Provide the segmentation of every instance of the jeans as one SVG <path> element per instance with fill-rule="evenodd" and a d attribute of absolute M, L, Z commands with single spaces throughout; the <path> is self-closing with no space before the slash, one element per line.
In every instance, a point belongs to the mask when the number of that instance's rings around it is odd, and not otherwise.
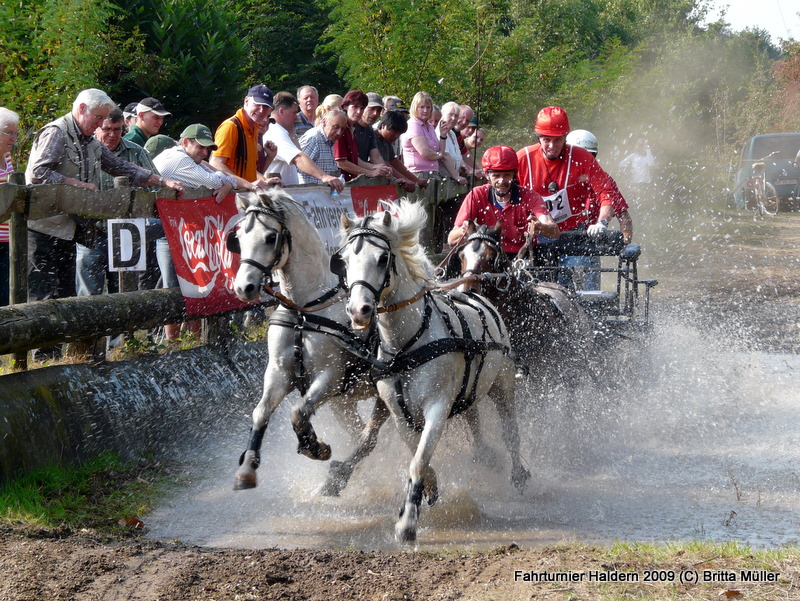
<path fill-rule="evenodd" d="M 71 297 L 76 295 L 75 283 L 76 275 L 76 242 L 62 239 L 32 230 L 28 230 L 28 295 L 29 301 L 33 301 Z"/>
<path fill-rule="evenodd" d="M 166 238 L 159 238 L 156 242 L 156 253 L 159 267 L 161 272 L 162 280 L 162 288 L 168 288 L 179 287 L 179 281 L 174 268 L 168 243 Z"/>
<path fill-rule="evenodd" d="M 148 218 L 146 221 L 145 234 L 146 256 L 146 270 L 139 273 L 139 290 L 146 290 L 155 289 L 161 276 L 156 250 L 157 240 L 164 237 L 164 231 L 160 219 Z"/>
<path fill-rule="evenodd" d="M 7 242 L 0 242 L 0 306 L 5 306 L 9 304 L 10 288 L 10 276 L 9 272 L 10 266 L 10 244 Z"/>
<path fill-rule="evenodd" d="M 119 291 L 119 278 L 117 272 L 108 271 L 108 246 L 107 237 L 99 236 L 93 249 L 76 242 L 76 290 L 78 296 L 86 296 L 102 294 L 107 280 L 108 286 L 108 293 L 115 293 Z"/>

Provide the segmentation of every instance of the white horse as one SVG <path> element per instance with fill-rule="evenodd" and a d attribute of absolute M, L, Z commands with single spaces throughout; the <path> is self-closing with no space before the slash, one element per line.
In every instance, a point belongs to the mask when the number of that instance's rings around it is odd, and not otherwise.
<path fill-rule="evenodd" d="M 343 462 L 332 462 L 327 480 L 321 489 L 322 494 L 337 495 L 346 484 L 356 464 L 375 447 L 379 428 L 389 415 L 385 405 L 378 399 L 366 428 L 354 408 L 358 400 L 375 396 L 375 389 L 366 376 L 368 365 L 350 351 L 368 355 L 369 351 L 358 337 L 351 333 L 343 302 L 329 304 L 340 290 L 339 279 L 329 271 L 329 257 L 317 230 L 297 203 L 283 190 L 272 188 L 265 192 L 237 194 L 237 206 L 245 215 L 228 237 L 228 248 L 241 254 L 241 263 L 234 282 L 235 293 L 241 300 L 252 301 L 259 298 L 265 278 L 270 281 L 274 272 L 286 299 L 270 316 L 268 335 L 269 362 L 265 372 L 263 394 L 252 415 L 252 425 L 247 450 L 242 454 L 234 485 L 235 489 L 253 488 L 257 485 L 256 472 L 260 462 L 260 447 L 271 416 L 283 399 L 294 389 L 299 390 L 302 398 L 291 410 L 291 421 L 298 438 L 298 452 L 316 460 L 328 460 L 331 454 L 331 448 L 316 436 L 309 420 L 319 405 L 331 399 L 344 399 L 350 403 L 333 403 L 331 407 L 337 418 L 353 437 L 360 436 L 356 450 Z"/>
<path fill-rule="evenodd" d="M 432 505 L 438 496 L 437 483 L 429 464 L 448 417 L 487 396 L 495 401 L 503 424 L 503 438 L 511 455 L 513 484 L 522 491 L 530 475 L 521 462 L 517 427 L 514 412 L 514 364 L 509 355 L 509 337 L 497 310 L 481 297 L 427 292 L 425 285 L 431 283 L 432 267 L 419 244 L 419 232 L 426 222 L 426 212 L 421 205 L 401 201 L 397 208 L 399 216 L 394 219 L 388 212 L 351 223 L 347 216 L 342 217 L 344 245 L 331 261 L 332 270 L 345 277 L 350 293 L 347 311 L 354 329 L 366 331 L 377 318 L 380 345 L 373 369 L 380 397 L 388 405 L 403 438 L 413 454 L 405 500 L 394 529 L 399 541 L 415 541 L 421 501 L 424 493 Z"/>

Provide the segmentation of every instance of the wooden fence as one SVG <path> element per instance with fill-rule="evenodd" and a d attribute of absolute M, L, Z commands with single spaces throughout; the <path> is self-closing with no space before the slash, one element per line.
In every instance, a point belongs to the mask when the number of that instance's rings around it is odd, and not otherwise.
<path fill-rule="evenodd" d="M 115 189 L 108 191 L 93 191 L 66 185 L 25 185 L 20 180 L 21 174 L 13 174 L 11 182 L 0 186 L 0 222 L 10 220 L 10 306 L 0 308 L 0 354 L 14 353 L 17 367 L 27 368 L 27 350 L 49 344 L 154 327 L 186 320 L 185 308 L 179 289 L 139 291 L 121 281 L 120 294 L 90 296 L 27 303 L 27 221 L 63 214 L 73 214 L 92 219 L 135 218 L 157 217 L 155 197 L 174 198 L 173 190 L 163 189 L 157 193 L 144 188 L 130 188 L 124 178 L 118 178 Z M 469 191 L 469 186 L 460 186 L 453 180 L 432 178 L 427 187 L 409 193 L 398 187 L 398 197 L 410 197 L 423 202 L 429 211 L 430 222 L 425 235 L 427 245 L 433 249 L 441 244 L 443 234 L 439 207 Z M 366 185 L 387 185 L 384 178 L 369 179 L 362 176 L 349 183 L 348 187 Z M 184 198 L 202 198 L 212 195 L 211 190 L 201 189 L 185 191 Z"/>

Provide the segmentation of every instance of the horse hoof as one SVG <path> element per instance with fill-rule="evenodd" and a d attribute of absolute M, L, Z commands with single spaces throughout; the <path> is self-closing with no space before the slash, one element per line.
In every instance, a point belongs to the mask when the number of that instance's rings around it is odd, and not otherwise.
<path fill-rule="evenodd" d="M 429 487 L 425 487 L 424 491 L 428 506 L 433 506 L 438 501 L 439 495 L 439 490 L 437 485 L 433 485 Z"/>
<path fill-rule="evenodd" d="M 255 475 L 249 476 L 237 476 L 235 479 L 233 490 L 243 490 L 252 489 L 257 487 L 257 481 Z"/>
<path fill-rule="evenodd" d="M 352 464 L 333 460 L 331 463 L 326 481 L 319 489 L 319 494 L 325 496 L 338 497 L 342 491 L 347 485 L 354 469 Z"/>
<path fill-rule="evenodd" d="M 314 460 L 326 461 L 330 459 L 331 455 L 331 447 L 322 441 L 318 441 L 313 445 L 304 446 L 302 445 L 298 446 L 298 453 Z"/>
<path fill-rule="evenodd" d="M 408 526 L 405 526 L 400 524 L 396 524 L 395 530 L 395 534 L 397 542 L 404 543 L 410 543 L 416 541 L 416 529 Z"/>
<path fill-rule="evenodd" d="M 520 494 L 524 492 L 527 486 L 527 483 L 531 476 L 530 471 L 523 467 L 512 470 L 512 482 L 513 486 L 517 489 Z"/>

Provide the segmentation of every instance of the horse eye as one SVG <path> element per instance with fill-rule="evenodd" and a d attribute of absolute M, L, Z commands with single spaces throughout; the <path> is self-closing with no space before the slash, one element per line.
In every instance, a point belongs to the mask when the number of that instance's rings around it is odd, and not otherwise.
<path fill-rule="evenodd" d="M 271 245 L 275 244 L 277 239 L 277 235 L 275 232 L 271 232 L 266 235 L 265 240 L 266 244 Z"/>
<path fill-rule="evenodd" d="M 388 263 L 389 257 L 389 253 L 383 252 L 378 258 L 378 266 L 382 267 L 387 265 Z"/>

